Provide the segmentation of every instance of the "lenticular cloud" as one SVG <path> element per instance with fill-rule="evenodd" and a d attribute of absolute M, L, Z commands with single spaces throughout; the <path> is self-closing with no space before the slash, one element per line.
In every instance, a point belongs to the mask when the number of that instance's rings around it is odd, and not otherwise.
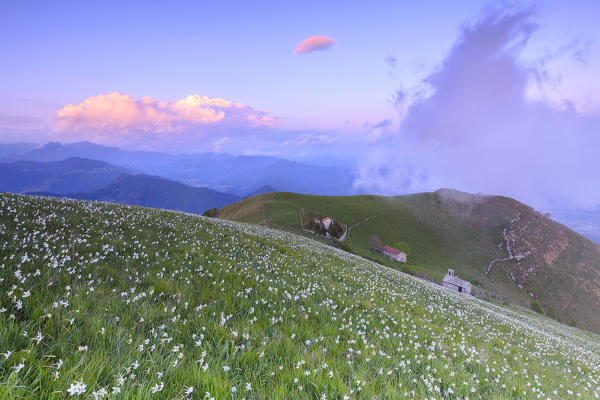
<path fill-rule="evenodd" d="M 320 50 L 324 50 L 328 49 L 333 46 L 336 42 L 336 40 L 327 36 L 313 36 L 303 40 L 303 41 L 298 44 L 294 51 L 295 54 L 307 53 Z"/>

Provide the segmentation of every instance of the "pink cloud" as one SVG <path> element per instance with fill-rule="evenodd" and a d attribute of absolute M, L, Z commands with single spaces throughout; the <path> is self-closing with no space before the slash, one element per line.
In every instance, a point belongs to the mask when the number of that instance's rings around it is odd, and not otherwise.
<path fill-rule="evenodd" d="M 333 46 L 336 42 L 336 40 L 327 36 L 313 36 L 305 39 L 296 46 L 294 53 L 295 54 L 307 53 L 320 50 L 325 50 Z"/>
<path fill-rule="evenodd" d="M 276 123 L 274 118 L 268 115 L 268 112 L 257 110 L 245 104 L 230 101 L 220 98 L 210 98 L 205 96 L 191 95 L 181 100 L 170 102 L 158 101 L 150 97 L 145 97 L 137 101 L 129 95 L 116 93 L 86 98 L 82 103 L 76 105 L 70 104 L 57 111 L 56 121 L 59 130 L 71 132 L 100 132 L 109 131 L 113 134 L 117 133 L 124 134 L 135 132 L 165 133 L 172 132 L 180 132 L 195 128 L 207 126 L 214 126 L 244 128 L 261 127 L 273 127 Z"/>

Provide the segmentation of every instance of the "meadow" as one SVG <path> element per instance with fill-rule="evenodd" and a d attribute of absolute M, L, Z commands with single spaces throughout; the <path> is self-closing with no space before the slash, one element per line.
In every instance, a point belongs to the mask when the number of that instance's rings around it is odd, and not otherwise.
<path fill-rule="evenodd" d="M 377 234 L 384 245 L 403 241 L 410 247 L 409 264 L 424 266 L 431 275 L 442 278 L 450 266 L 460 272 L 461 277 L 475 283 L 485 271 L 490 260 L 504 256 L 504 252 L 498 248 L 504 227 L 517 213 L 499 201 L 491 202 L 474 211 L 470 207 L 450 202 L 442 202 L 436 193 L 423 193 L 392 197 L 384 197 L 371 195 L 349 196 L 316 196 L 282 192 L 265 194 L 226 206 L 218 212 L 221 218 L 258 224 L 263 220 L 268 226 L 301 234 L 298 211 L 301 208 L 332 217 L 350 227 L 349 238 L 344 244 L 358 255 L 376 259 L 379 263 L 396 268 L 404 267 L 372 251 L 369 247 L 370 235 Z"/>
<path fill-rule="evenodd" d="M 600 396 L 600 337 L 524 310 L 512 309 L 460 295 L 319 242 L 287 232 L 262 227 L 161 210 L 71 200 L 0 194 L 0 398 L 55 399 L 71 398 L 100 399 L 498 399 L 594 399 Z"/>
<path fill-rule="evenodd" d="M 318 196 L 281 192 L 263 194 L 223 207 L 218 213 L 218 218 L 261 225 L 315 238 L 300 229 L 299 209 L 330 216 L 349 227 L 347 240 L 341 244 L 335 241 L 328 243 L 362 257 L 415 276 L 440 283 L 448 268 L 453 268 L 458 276 L 471 282 L 480 296 L 529 308 L 540 302 L 539 310 L 563 323 L 600 333 L 600 246 L 526 205 L 508 197 L 476 195 L 449 189 L 441 189 L 435 192 L 386 197 L 371 195 L 343 196 Z M 409 252 L 406 264 L 393 261 L 371 249 L 370 237 L 379 236 L 382 245 L 393 245 L 399 241 L 407 244 Z"/>

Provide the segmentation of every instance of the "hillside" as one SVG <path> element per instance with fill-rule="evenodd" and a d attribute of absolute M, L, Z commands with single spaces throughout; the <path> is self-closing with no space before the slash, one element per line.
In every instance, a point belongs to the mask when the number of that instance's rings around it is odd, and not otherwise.
<path fill-rule="evenodd" d="M 577 325 L 600 333 L 600 246 L 569 229 L 545 217 L 526 205 L 506 197 L 474 195 L 445 189 L 436 192 L 394 197 L 363 196 L 341 197 L 309 196 L 286 193 L 265 194 L 236 203 L 222 209 L 219 214 L 220 218 L 259 224 L 300 233 L 298 209 L 303 208 L 331 216 L 349 226 L 349 238 L 343 245 L 357 254 L 374 259 L 389 266 L 438 280 L 450 266 L 462 277 L 515 303 L 529 307 L 533 300 L 538 300 L 546 311 L 564 323 Z M 401 241 L 407 243 L 410 249 L 409 263 L 414 264 L 406 266 L 389 260 L 369 249 L 369 238 L 376 233 L 384 245 Z M 512 259 L 506 248 L 511 248 Z"/>
<path fill-rule="evenodd" d="M 7 163 L 0 163 L 0 192 L 14 192 L 18 193 L 40 191 L 56 193 L 77 192 L 87 192 L 108 184 L 122 174 L 132 170 L 114 166 L 103 161 L 74 157 L 59 161 L 47 162 L 19 161 Z"/>
<path fill-rule="evenodd" d="M 190 187 L 181 183 L 155 176 L 123 174 L 108 185 L 88 193 L 72 193 L 56 195 L 47 193 L 30 193 L 39 195 L 57 197 L 67 197 L 75 199 L 91 200 L 174 210 L 200 214 L 209 209 L 215 207 L 219 208 L 242 199 L 234 195 L 217 192 L 207 188 Z"/>
<path fill-rule="evenodd" d="M 598 398 L 600 377 L 600 338 L 523 310 L 505 308 L 459 295 L 309 239 L 284 232 L 173 212 L 106 204 L 5 194 L 0 196 L 0 337 L 0 398 L 25 398 L 64 399 L 70 393 L 83 392 L 82 398 L 332 399 L 465 398 L 475 399 Z"/>
<path fill-rule="evenodd" d="M 273 187 L 269 185 L 265 185 L 258 188 L 252 192 L 251 193 L 247 193 L 245 197 L 251 197 L 266 193 L 270 193 L 275 192 L 278 190 Z"/>

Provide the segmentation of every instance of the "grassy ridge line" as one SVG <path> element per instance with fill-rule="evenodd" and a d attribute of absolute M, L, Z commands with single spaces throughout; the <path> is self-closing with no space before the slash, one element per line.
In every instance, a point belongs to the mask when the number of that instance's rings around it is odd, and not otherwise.
<path fill-rule="evenodd" d="M 219 213 L 220 218 L 255 223 L 259 218 L 255 214 L 263 204 L 267 223 L 271 226 L 298 232 L 297 210 L 301 208 L 331 216 L 353 228 L 345 244 L 358 254 L 375 258 L 389 266 L 394 266 L 392 262 L 371 252 L 368 245 L 369 237 L 376 233 L 385 245 L 404 240 L 411 249 L 410 263 L 424 265 L 439 276 L 445 274 L 448 267 L 453 266 L 462 277 L 475 282 L 485 273 L 485 269 L 492 259 L 505 257 L 505 253 L 497 246 L 502 240 L 502 231 L 516 211 L 512 210 L 510 202 L 502 198 L 493 201 L 496 207 L 484 205 L 475 220 L 471 219 L 472 207 L 441 200 L 436 193 L 425 193 L 405 196 L 385 197 L 368 195 L 358 196 L 317 196 L 278 192 L 268 196 L 262 195 L 224 207 Z M 466 242 L 471 246 L 465 247 Z"/>
<path fill-rule="evenodd" d="M 93 203 L 2 195 L 0 221 L 2 243 L 0 281 L 0 335 L 8 340 L 0 344 L 1 353 L 12 352 L 5 360 L 0 356 L 0 395 L 5 397 L 62 398 L 75 380 L 86 384 L 86 397 L 116 388 L 121 392 L 105 398 L 184 398 L 188 397 L 241 398 L 359 399 L 384 398 L 538 398 L 567 398 L 578 393 L 584 398 L 595 398 L 600 377 L 599 338 L 512 310 L 504 319 L 489 313 L 487 304 L 461 297 L 306 238 L 244 224 L 216 221 L 179 213 Z M 541 333 L 547 329 L 558 331 L 554 336 Z M 17 310 L 14 300 L 22 301 L 22 308 Z M 59 300 L 69 304 L 53 306 Z M 527 324 L 513 318 L 526 318 Z"/>

